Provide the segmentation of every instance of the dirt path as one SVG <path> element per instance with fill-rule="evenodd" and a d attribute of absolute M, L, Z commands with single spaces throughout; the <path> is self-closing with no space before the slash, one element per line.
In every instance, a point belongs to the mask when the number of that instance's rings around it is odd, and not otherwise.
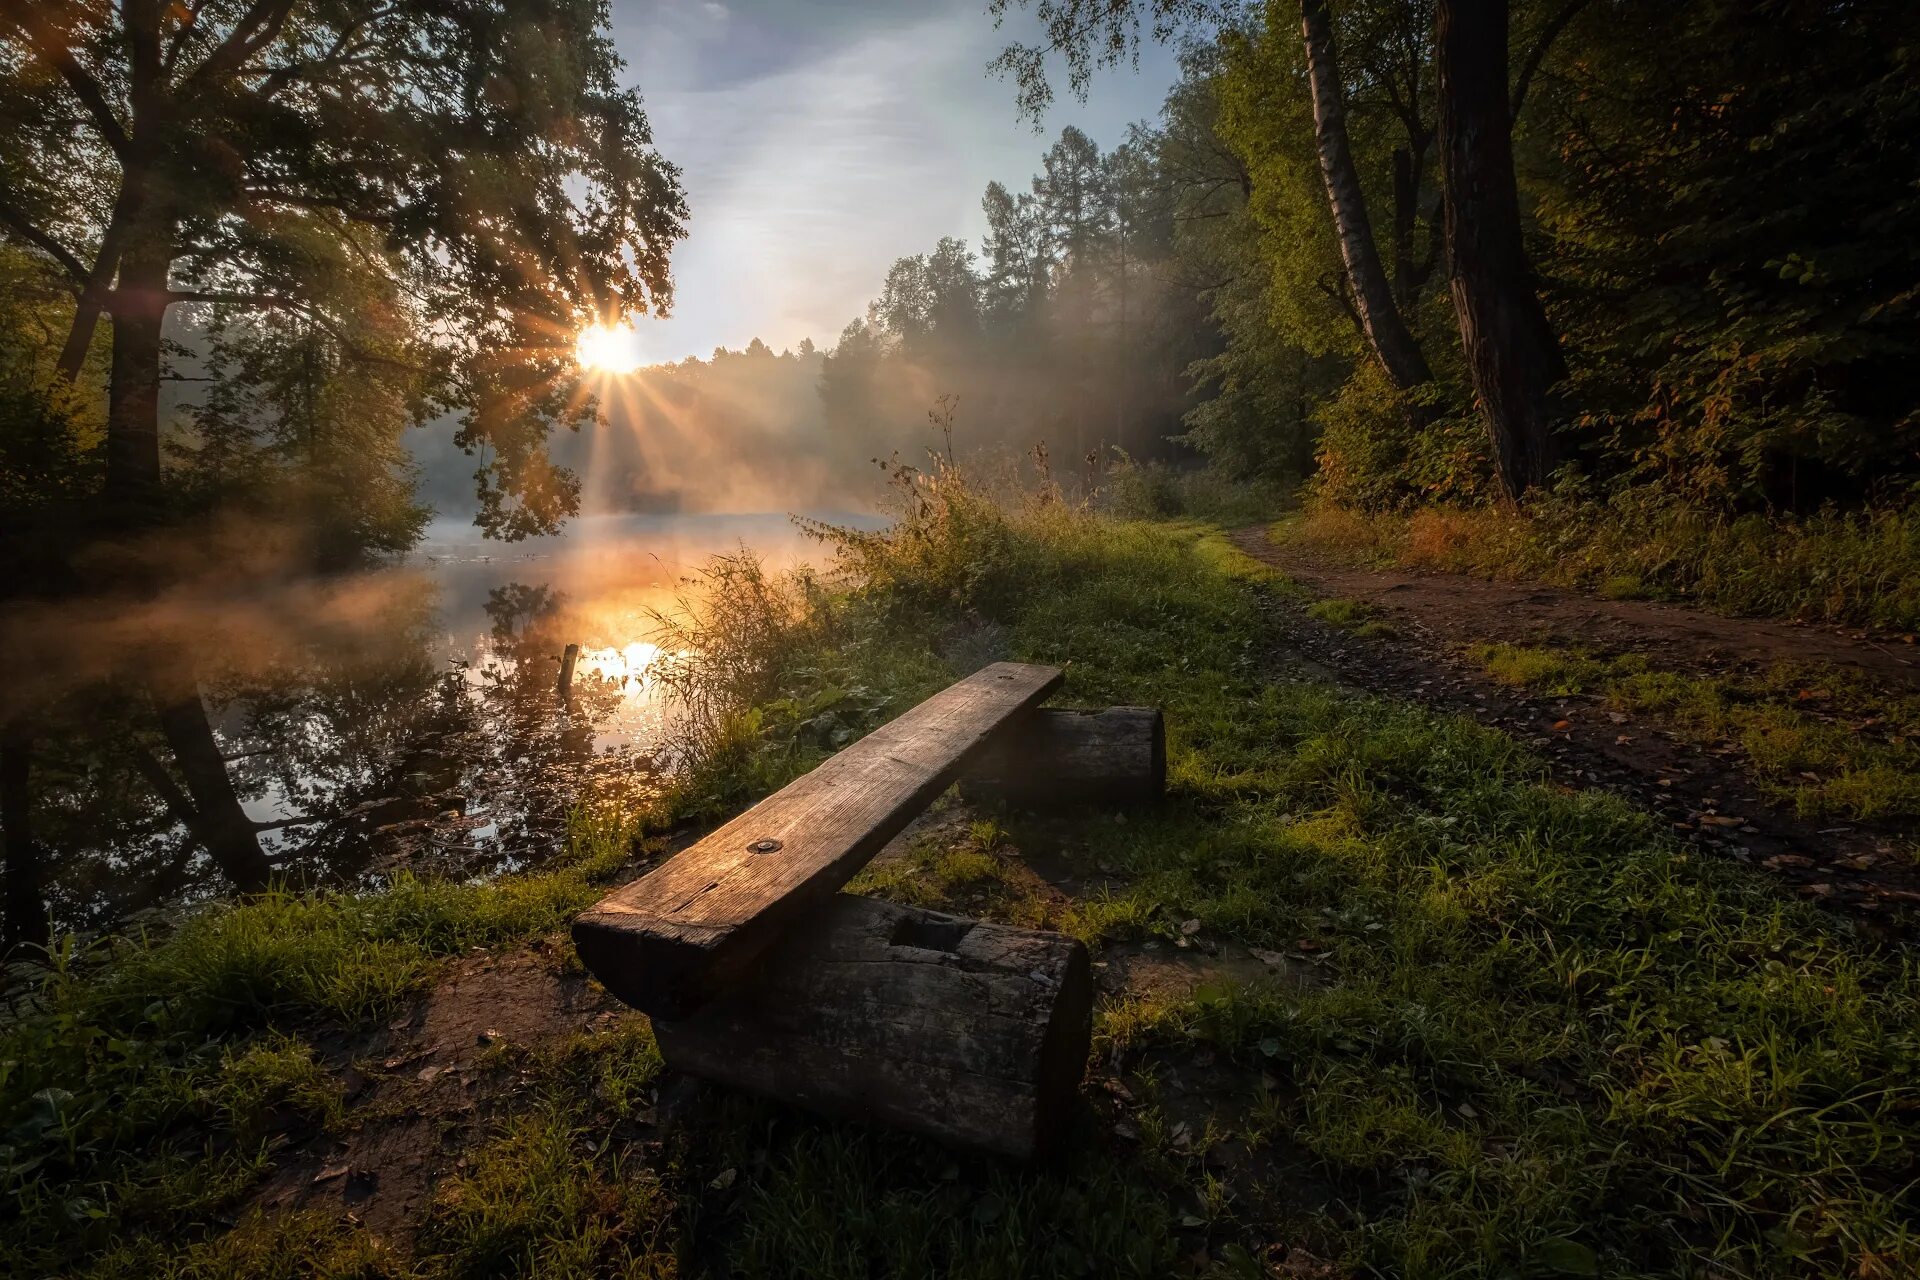
<path fill-rule="evenodd" d="M 1911 829 L 1901 824 L 1814 822 L 1766 799 L 1736 747 L 1684 742 L 1658 721 L 1606 708 L 1593 696 L 1556 697 L 1531 693 L 1495 679 L 1460 655 L 1467 645 L 1484 642 L 1578 646 L 1603 652 L 1643 654 L 1658 667 L 1698 673 L 1802 661 L 1850 668 L 1891 691 L 1920 690 L 1920 650 L 1831 629 L 1719 617 L 1680 606 L 1593 598 L 1551 587 L 1489 582 L 1457 575 L 1365 570 L 1330 564 L 1303 550 L 1270 544 L 1262 527 L 1235 532 L 1235 545 L 1319 596 L 1358 600 L 1381 610 L 1397 635 L 1365 638 L 1318 621 L 1299 608 L 1282 604 L 1275 609 L 1278 638 L 1356 687 L 1465 715 L 1529 741 L 1553 762 L 1559 782 L 1616 790 L 1668 820 L 1679 834 L 1716 853 L 1775 872 L 1798 893 L 1847 912 L 1876 930 L 1908 936 L 1920 925 L 1920 871 L 1910 859 Z"/>

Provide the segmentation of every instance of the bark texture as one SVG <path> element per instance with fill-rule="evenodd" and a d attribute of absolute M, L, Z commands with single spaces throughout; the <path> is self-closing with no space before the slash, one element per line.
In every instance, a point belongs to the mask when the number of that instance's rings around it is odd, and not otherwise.
<path fill-rule="evenodd" d="M 1444 175 L 1443 188 L 1450 288 L 1472 385 L 1489 430 L 1500 481 L 1511 498 L 1547 481 L 1555 463 L 1551 429 L 1554 387 L 1567 376 L 1562 352 L 1541 303 L 1524 248 L 1512 150 L 1508 79 L 1508 0 L 1439 0 L 1436 12 L 1436 52 L 1439 80 L 1438 132 Z"/>
<path fill-rule="evenodd" d="M 655 1035 L 669 1067 L 841 1118 L 889 1124 L 936 1138 L 1024 1159 L 1055 1150 L 1074 1109 L 1089 1047 L 1092 992 L 1086 948 L 1065 935 L 994 925 L 855 896 L 839 895 L 765 958 L 755 982 L 708 1005 L 684 1021 L 655 1021 Z"/>
<path fill-rule="evenodd" d="M 144 245 L 138 253 L 130 250 L 120 263 L 119 280 L 109 302 L 113 323 L 110 373 L 105 498 L 114 519 L 124 522 L 135 519 L 158 503 L 161 475 L 158 412 L 164 317 L 168 301 L 167 286 L 170 257 L 166 250 Z"/>
<path fill-rule="evenodd" d="M 1395 386 L 1404 391 L 1431 381 L 1431 370 L 1400 310 L 1376 243 L 1347 130 L 1344 95 L 1326 0 L 1301 0 L 1302 29 L 1313 108 L 1317 151 L 1356 317 L 1371 349 Z"/>

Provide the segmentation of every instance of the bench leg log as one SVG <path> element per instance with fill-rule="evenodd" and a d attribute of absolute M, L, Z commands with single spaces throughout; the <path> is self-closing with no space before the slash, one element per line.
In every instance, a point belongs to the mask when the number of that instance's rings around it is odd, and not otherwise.
<path fill-rule="evenodd" d="M 669 1067 L 836 1117 L 889 1124 L 939 1139 L 1026 1159 L 1056 1147 L 1074 1107 L 1089 1045 L 1092 996 L 1087 952 L 1081 943 L 1066 936 L 984 923 L 855 896 L 837 895 L 813 920 L 766 955 L 753 981 L 678 1021 L 655 1020 L 655 1035 Z"/>
<path fill-rule="evenodd" d="M 1098 711 L 1040 708 L 1031 710 L 976 758 L 961 777 L 961 792 L 971 799 L 999 800 L 1032 808 L 1079 803 L 1137 805 L 1156 803 L 1164 797 L 1166 765 L 1164 722 L 1156 708 L 1121 706 Z"/>

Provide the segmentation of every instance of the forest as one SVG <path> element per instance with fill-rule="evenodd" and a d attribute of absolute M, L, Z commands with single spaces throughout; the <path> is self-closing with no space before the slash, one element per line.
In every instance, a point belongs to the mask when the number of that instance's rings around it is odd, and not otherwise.
<path fill-rule="evenodd" d="M 21 1276 L 1838 1277 L 1891 1280 L 1920 1270 L 1920 8 L 1896 0 L 985 0 L 967 68 L 1031 170 L 954 192 L 952 217 L 897 258 L 890 208 L 844 205 L 860 260 L 813 262 L 870 299 L 836 334 L 734 316 L 745 341 L 668 360 L 653 336 L 711 280 L 678 264 L 728 220 L 774 224 L 803 210 L 728 206 L 704 106 L 870 25 L 934 60 L 952 14 L 823 1 L 815 6 L 621 4 L 618 0 L 0 0 L 0 1271 Z M 976 743 L 777 901 L 802 938 L 859 907 L 901 924 L 887 946 L 931 955 L 969 928 L 1086 976 L 1014 975 L 1050 1001 L 1084 988 L 1085 1040 L 1035 1103 L 1045 1157 L 959 1137 L 970 1108 L 1002 1133 L 1024 1107 L 939 1074 L 1018 1021 L 1003 998 L 951 1047 L 964 994 L 893 1008 L 878 971 L 780 1029 L 785 1061 L 680 962 L 612 969 L 600 934 L 795 794 L 823 830 L 911 749 L 896 736 L 991 670 L 1046 688 L 981 731 L 1008 760 L 1050 695 L 1049 723 L 1155 727 L 1141 776 L 1087 794 L 1001 768 Z M 811 954 L 755 916 L 725 982 L 792 1002 Z M 767 144 L 750 158 L 828 182 L 872 138 Z M 1088 105 L 1168 67 L 1157 107 L 1115 132 Z M 699 19 L 690 90 L 646 46 Z M 946 84 L 915 61 L 904 73 L 936 116 Z M 793 855 L 817 837 L 786 827 L 748 850 Z"/>

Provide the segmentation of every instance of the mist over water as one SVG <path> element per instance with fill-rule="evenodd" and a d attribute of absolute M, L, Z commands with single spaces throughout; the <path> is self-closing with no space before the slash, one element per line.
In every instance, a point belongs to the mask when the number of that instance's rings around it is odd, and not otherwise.
<path fill-rule="evenodd" d="M 556 535 L 501 544 L 454 515 L 434 519 L 415 551 L 393 562 L 346 574 L 310 575 L 261 528 L 204 531 L 192 544 L 148 548 L 173 568 L 165 591 L 16 607 L 0 618 L 0 650 L 22 678 L 7 683 L 7 702 L 60 708 L 49 728 L 47 836 L 69 852 L 48 900 L 63 928 L 108 925 L 142 906 L 218 892 L 221 882 L 176 815 L 155 797 L 142 764 L 156 757 L 134 677 L 151 664 L 171 664 L 203 691 L 239 799 L 281 872 L 302 883 L 368 883 L 402 870 L 477 878 L 538 863 L 561 848 L 569 810 L 587 790 L 645 792 L 672 763 L 665 748 L 673 715 L 650 677 L 660 620 L 699 598 L 698 571 L 712 556 L 750 549 L 774 572 L 817 558 L 818 550 L 782 512 L 582 515 Z M 581 649 L 570 689 L 557 688 L 566 645 Z M 868 515 L 815 510 L 834 523 L 878 524 Z"/>

